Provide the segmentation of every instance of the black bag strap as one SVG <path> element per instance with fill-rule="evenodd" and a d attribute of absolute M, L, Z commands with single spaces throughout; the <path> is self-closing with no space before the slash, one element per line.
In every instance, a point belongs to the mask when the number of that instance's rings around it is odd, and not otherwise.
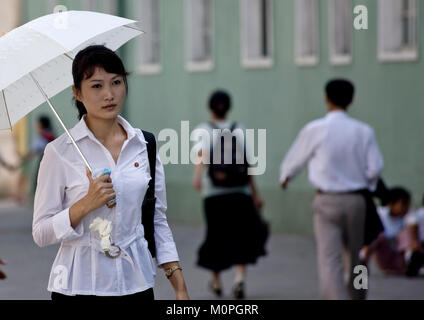
<path fill-rule="evenodd" d="M 208 123 L 212 128 L 213 129 L 219 129 L 213 121 L 209 121 Z"/>
<path fill-rule="evenodd" d="M 220 129 L 213 121 L 209 121 L 209 125 L 210 125 L 212 129 L 216 129 L 220 130 Z M 237 123 L 235 122 L 233 122 L 229 130 L 231 131 L 229 132 L 233 132 L 235 129 L 237 125 Z M 213 144 L 209 145 L 211 146 L 211 151 L 213 148 Z"/>
<path fill-rule="evenodd" d="M 148 243 L 148 247 L 151 253 L 152 257 L 156 257 L 156 249 L 154 237 L 154 220 L 155 204 L 156 200 L 155 195 L 155 183 L 156 161 L 156 142 L 155 137 L 152 133 L 142 130 L 144 136 L 147 143 L 147 148 L 149 163 L 151 179 L 149 182 L 148 188 L 146 192 L 142 207 L 142 223 L 144 228 L 145 238 Z"/>
<path fill-rule="evenodd" d="M 147 147 L 149 163 L 151 179 L 149 182 L 149 186 L 147 191 L 146 194 L 146 198 L 150 199 L 154 198 L 155 190 L 155 175 L 156 155 L 156 142 L 155 137 L 152 133 L 144 131 L 143 132 L 144 136 L 147 142 Z"/>
<path fill-rule="evenodd" d="M 209 121 L 209 125 L 214 129 L 220 129 L 213 121 Z M 237 125 L 237 122 L 233 122 L 233 123 L 230 128 L 230 130 L 232 133 L 235 129 Z"/>

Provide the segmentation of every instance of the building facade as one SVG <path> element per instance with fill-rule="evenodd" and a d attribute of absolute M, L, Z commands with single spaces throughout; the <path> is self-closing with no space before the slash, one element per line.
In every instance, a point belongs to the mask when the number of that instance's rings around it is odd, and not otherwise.
<path fill-rule="evenodd" d="M 207 100 L 214 88 L 225 88 L 233 96 L 233 109 L 229 118 L 239 121 L 252 130 L 266 129 L 266 171 L 255 179 L 265 203 L 264 214 L 276 231 L 312 233 L 312 217 L 311 202 L 314 192 L 304 173 L 291 184 L 288 191 L 283 192 L 278 183 L 280 162 L 299 131 L 310 120 L 326 115 L 323 91 L 326 81 L 334 77 L 347 77 L 356 84 L 356 96 L 349 114 L 368 123 L 374 128 L 385 163 L 383 178 L 389 186 L 403 185 L 414 193 L 414 204 L 418 204 L 424 192 L 424 152 L 421 147 L 424 109 L 420 104 L 423 85 L 420 79 L 424 70 L 421 54 L 424 37 L 423 27 L 424 5 L 420 0 L 174 0 L 64 1 L 24 0 L 22 13 L 25 22 L 52 11 L 57 4 L 66 6 L 68 10 L 94 10 L 112 13 L 139 21 L 146 34 L 128 43 L 119 51 L 130 73 L 129 94 L 123 114 L 133 125 L 154 132 L 158 138 L 163 129 L 170 128 L 177 132 L 180 139 L 178 164 L 165 164 L 169 219 L 195 223 L 203 222 L 201 198 L 192 188 L 193 164 L 183 164 L 185 155 L 181 153 L 184 133 L 181 122 L 189 120 L 189 130 L 193 130 L 198 123 L 208 119 Z M 77 120 L 77 112 L 71 103 L 70 88 L 53 99 L 68 125 L 73 126 Z M 43 106 L 28 117 L 33 120 L 41 112 L 45 113 L 49 110 Z M 166 144 L 166 138 L 158 146 Z"/>

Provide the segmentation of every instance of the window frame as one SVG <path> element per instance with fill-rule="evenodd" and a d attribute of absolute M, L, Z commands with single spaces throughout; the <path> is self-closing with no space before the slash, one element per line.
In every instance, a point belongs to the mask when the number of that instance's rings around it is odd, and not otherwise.
<path fill-rule="evenodd" d="M 353 22 L 353 4 L 352 0 L 347 0 L 349 3 L 349 12 L 351 12 L 351 18 L 348 23 L 351 28 L 350 31 L 350 54 L 340 54 L 335 52 L 335 42 L 336 40 L 335 36 L 336 24 L 334 17 L 335 17 L 335 5 L 334 7 L 335 2 L 340 0 L 328 0 L 328 13 L 329 17 L 328 22 L 329 55 L 329 61 L 330 65 L 337 66 L 349 65 L 352 64 L 353 58 L 353 26 L 352 28 Z"/>
<path fill-rule="evenodd" d="M 117 0 L 102 0 L 102 12 L 108 14 L 119 16 L 119 1 Z M 107 10 L 105 9 L 113 9 L 114 11 L 115 12 L 110 12 Z M 113 8 L 109 7 L 110 4 L 111 6 L 112 4 Z M 107 2 L 107 6 L 106 4 L 105 2 Z"/>
<path fill-rule="evenodd" d="M 83 0 L 83 10 L 85 11 L 100 12 L 100 8 L 98 0 Z M 93 8 L 91 8 L 91 4 L 92 5 L 96 6 Z"/>
<path fill-rule="evenodd" d="M 149 63 L 143 63 L 140 57 L 140 61 L 136 60 L 136 70 L 137 74 L 148 75 L 155 75 L 160 74 L 163 70 L 162 63 L 161 28 L 161 21 L 160 17 L 161 11 L 161 0 L 149 0 L 151 1 L 158 2 L 158 22 L 159 28 L 158 32 L 157 41 L 159 42 L 158 59 L 159 62 L 155 63 L 147 62 Z M 141 16 L 142 2 L 138 0 L 135 5 L 135 10 L 137 14 L 138 19 L 141 20 Z M 136 56 L 142 55 L 141 44 L 142 46 L 142 39 L 143 35 L 141 35 L 141 38 L 137 39 Z"/>
<path fill-rule="evenodd" d="M 420 19 L 419 10 L 420 8 L 419 1 L 413 0 L 415 5 L 415 41 L 413 49 L 407 49 L 397 52 L 390 52 L 384 49 L 384 35 L 383 30 L 387 28 L 384 22 L 388 21 L 383 21 L 384 17 L 384 10 L 382 10 L 382 6 L 383 2 L 380 0 L 378 0 L 377 5 L 377 58 L 379 62 L 413 62 L 419 60 L 419 47 L 420 43 L 419 32 L 419 23 Z"/>
<path fill-rule="evenodd" d="M 200 72 L 208 72 L 214 70 L 214 63 L 215 35 L 215 10 L 214 1 L 210 0 L 211 2 L 211 8 L 210 16 L 211 21 L 210 30 L 211 51 L 210 58 L 202 62 L 190 61 L 191 36 L 187 31 L 189 28 L 190 18 L 188 10 L 190 6 L 190 0 L 184 0 L 183 10 L 184 24 L 184 42 L 185 52 L 184 56 L 185 62 L 185 70 L 191 73 Z"/>
<path fill-rule="evenodd" d="M 240 18 L 240 52 L 241 66 L 246 69 L 256 69 L 269 68 L 273 67 L 274 63 L 274 18 L 273 14 L 274 10 L 274 0 L 266 0 L 269 1 L 269 21 L 267 22 L 268 34 L 267 34 L 269 46 L 268 50 L 269 52 L 269 56 L 260 58 L 249 58 L 247 50 L 248 42 L 246 42 L 246 33 L 247 31 L 244 24 L 244 16 L 247 12 L 247 0 L 239 0 Z"/>
<path fill-rule="evenodd" d="M 56 6 L 60 5 L 60 1 L 58 0 L 46 0 L 45 7 L 48 14 L 54 13 L 54 10 Z"/>
<path fill-rule="evenodd" d="M 297 26 L 298 24 L 298 6 L 297 4 L 299 0 L 294 0 L 295 3 L 294 8 L 294 17 L 295 21 L 294 26 L 294 33 L 295 31 L 294 37 L 295 43 L 294 47 L 295 65 L 302 67 L 308 67 L 317 66 L 320 61 L 320 27 L 319 0 L 314 0 L 315 5 L 314 6 L 314 13 L 316 18 L 315 25 L 315 32 L 312 34 L 315 38 L 315 46 L 316 54 L 313 56 L 309 56 L 307 57 L 299 55 L 299 43 L 300 39 L 299 30 Z"/>

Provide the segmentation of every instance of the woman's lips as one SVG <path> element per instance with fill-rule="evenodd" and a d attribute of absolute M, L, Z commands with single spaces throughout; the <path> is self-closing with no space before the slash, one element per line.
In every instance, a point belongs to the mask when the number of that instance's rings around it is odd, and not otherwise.
<path fill-rule="evenodd" d="M 110 110 L 114 109 L 116 106 L 116 104 L 110 104 L 112 105 L 104 106 L 103 109 Z"/>

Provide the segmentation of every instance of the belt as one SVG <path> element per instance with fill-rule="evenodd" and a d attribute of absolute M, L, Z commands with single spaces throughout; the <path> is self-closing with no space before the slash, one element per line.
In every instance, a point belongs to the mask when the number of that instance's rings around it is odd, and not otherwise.
<path fill-rule="evenodd" d="M 349 191 L 322 191 L 321 189 L 317 189 L 316 192 L 317 194 L 332 195 L 338 195 L 355 194 L 359 194 L 364 195 L 364 193 L 370 192 L 366 189 L 362 189 Z"/>
<path fill-rule="evenodd" d="M 118 258 L 122 258 L 129 262 L 134 269 L 136 274 L 140 274 L 135 270 L 135 264 L 126 250 L 133 242 L 140 239 L 144 239 L 144 244 L 147 249 L 148 245 L 144 237 L 143 228 L 141 224 L 136 227 L 136 229 L 133 234 L 119 242 L 115 243 L 115 246 L 119 246 L 121 253 Z M 95 250 L 99 252 L 104 253 L 102 249 L 100 244 L 100 240 L 93 237 L 91 232 L 79 238 L 61 243 L 63 246 L 82 247 L 90 247 Z"/>
<path fill-rule="evenodd" d="M 86 246 L 91 247 L 100 252 L 103 252 L 99 240 L 93 237 L 91 232 L 90 232 L 80 237 L 69 241 L 67 241 L 62 243 L 62 245 L 67 246 L 74 246 L 81 247 Z M 142 226 L 140 223 L 136 228 L 135 232 L 126 238 L 118 242 L 113 242 L 122 249 L 126 249 L 136 240 L 143 238 L 144 235 Z M 147 245 L 147 241 L 145 240 L 145 241 Z"/>

